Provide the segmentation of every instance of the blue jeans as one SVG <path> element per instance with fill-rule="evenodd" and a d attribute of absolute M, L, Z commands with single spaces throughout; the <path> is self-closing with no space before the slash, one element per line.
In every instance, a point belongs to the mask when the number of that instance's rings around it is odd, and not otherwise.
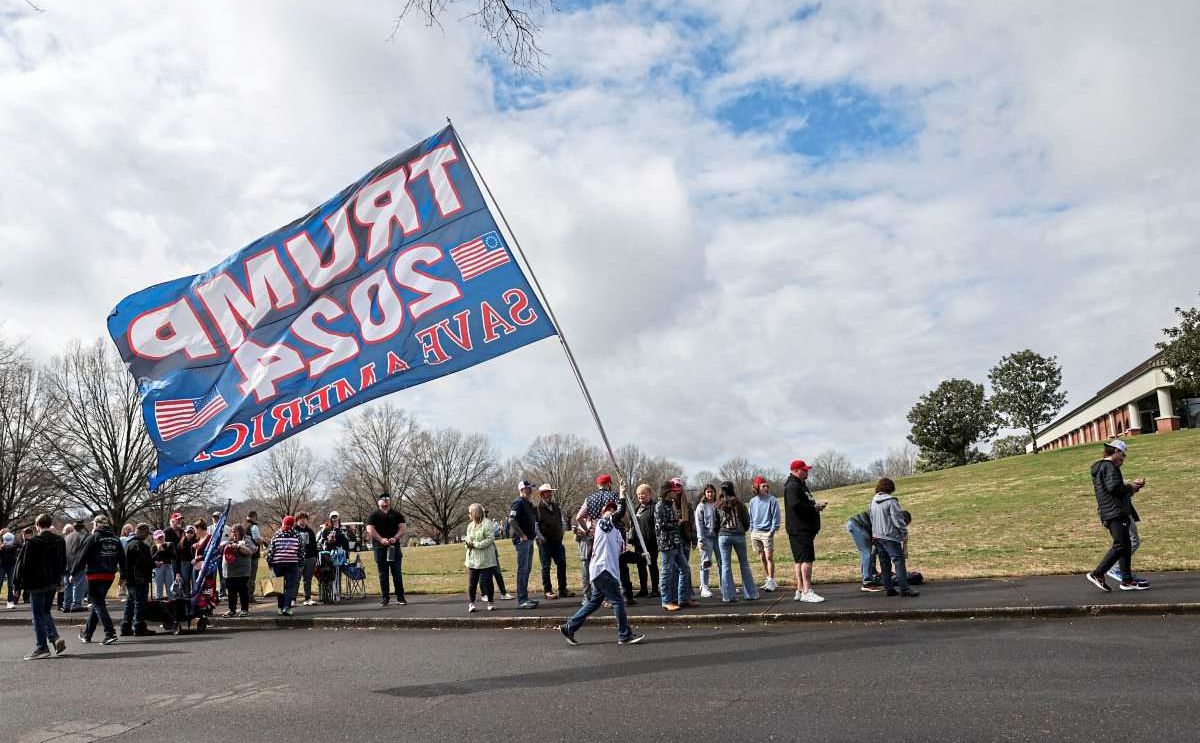
<path fill-rule="evenodd" d="M 692 600 L 694 594 L 694 590 L 690 570 L 690 557 L 692 549 L 691 545 L 685 542 L 684 546 L 680 550 L 680 555 L 682 562 L 679 580 L 678 597 L 681 602 Z"/>
<path fill-rule="evenodd" d="M 106 636 L 110 636 L 115 634 L 113 623 L 106 604 L 106 597 L 112 582 L 105 580 L 98 581 L 88 581 L 88 593 L 91 603 L 91 609 L 84 630 L 84 636 L 90 639 L 98 624 L 102 625 Z"/>
<path fill-rule="evenodd" d="M 719 536 L 718 541 L 721 558 L 720 571 L 720 585 L 722 600 L 728 602 L 737 600 L 737 593 L 732 570 L 732 553 L 735 551 L 740 565 L 742 588 L 745 599 L 755 599 L 759 597 L 751 566 L 747 560 L 746 538 L 744 534 L 738 535 L 723 534 Z"/>
<path fill-rule="evenodd" d="M 662 605 L 673 604 L 678 604 L 682 597 L 686 596 L 684 580 L 690 570 L 687 562 L 683 555 L 682 548 L 678 547 L 660 551 L 660 596 Z"/>
<path fill-rule="evenodd" d="M 128 633 L 145 631 L 145 609 L 148 601 L 150 588 L 150 584 L 127 584 L 127 595 L 122 622 L 122 631 Z"/>
<path fill-rule="evenodd" d="M 875 542 L 880 550 L 880 566 L 885 590 L 893 590 L 892 568 L 895 567 L 897 581 L 900 590 L 908 590 L 906 563 L 901 543 L 897 540 L 879 539 Z"/>
<path fill-rule="evenodd" d="M 722 559 L 718 547 L 716 538 L 709 539 L 701 537 L 698 542 L 700 563 L 699 576 L 700 585 L 705 588 L 709 588 L 712 566 L 716 567 L 719 575 Z M 705 562 L 709 562 L 711 567 L 705 567 Z"/>
<path fill-rule="evenodd" d="M 528 584 L 532 566 L 532 558 L 534 542 L 528 539 L 524 541 L 514 542 L 517 558 L 516 597 L 518 603 L 529 601 L 528 590 Z"/>
<path fill-rule="evenodd" d="M 80 573 L 66 576 L 64 583 L 64 590 L 63 609 L 69 611 L 81 608 L 84 597 L 87 595 L 87 581 L 86 576 L 82 571 Z"/>
<path fill-rule="evenodd" d="M 396 545 L 396 554 L 394 562 L 388 563 L 386 559 L 387 547 L 374 547 L 374 556 L 378 571 L 381 595 L 384 600 L 389 599 L 390 595 L 389 588 L 389 574 L 397 600 L 405 600 L 405 593 L 402 572 L 402 560 L 403 554 L 400 546 Z"/>
<path fill-rule="evenodd" d="M 592 592 L 588 599 L 567 622 L 567 630 L 572 634 L 579 630 L 589 616 L 600 608 L 604 600 L 608 600 L 612 607 L 618 626 L 618 639 L 625 640 L 632 638 L 633 633 L 628 621 L 625 599 L 618 579 L 606 571 L 591 580 Z"/>
<path fill-rule="evenodd" d="M 13 578 L 13 568 L 8 568 L 0 565 L 0 584 L 7 584 L 7 601 L 11 603 L 15 602 L 16 598 L 12 580 Z"/>
<path fill-rule="evenodd" d="M 59 634 L 51 611 L 57 591 L 52 589 L 30 592 L 30 601 L 37 648 L 49 648 L 49 644 L 59 640 Z"/>
<path fill-rule="evenodd" d="M 282 565 L 277 565 L 273 568 L 276 576 L 284 579 L 284 588 L 282 594 L 276 597 L 279 610 L 292 608 L 298 591 L 301 569 L 298 563 L 289 563 Z"/>
<path fill-rule="evenodd" d="M 154 599 L 160 599 L 167 598 L 173 594 L 173 586 L 174 574 L 173 567 L 170 563 L 156 566 L 153 573 L 154 587 Z"/>
<path fill-rule="evenodd" d="M 860 572 L 862 583 L 878 581 L 878 575 L 875 569 L 875 554 L 871 534 L 853 521 L 847 521 L 846 528 L 859 552 L 860 560 Z"/>

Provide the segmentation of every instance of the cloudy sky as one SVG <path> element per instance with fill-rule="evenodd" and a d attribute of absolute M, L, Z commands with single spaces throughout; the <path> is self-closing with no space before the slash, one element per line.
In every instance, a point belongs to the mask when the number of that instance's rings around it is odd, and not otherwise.
<path fill-rule="evenodd" d="M 1060 358 L 1072 406 L 1151 354 L 1176 305 L 1196 305 L 1200 264 L 1199 5 L 1195 3 L 764 3 L 751 0 L 569 3 L 543 18 L 544 75 L 518 75 L 470 22 L 457 22 L 469 1 L 432 29 L 411 18 L 388 38 L 403 2 L 142 3 L 0 0 L 0 332 L 47 360 L 71 339 L 102 336 L 106 314 L 122 297 L 153 283 L 206 270 L 237 249 L 308 211 L 382 160 L 437 131 L 451 114 L 517 232 L 577 353 L 613 438 L 706 470 L 737 454 L 781 468 L 789 459 L 837 447 L 862 465 L 904 441 L 907 408 L 944 377 L 982 380 L 1001 355 L 1028 347 Z M 389 397 L 428 425 L 487 432 L 504 454 L 520 454 L 535 434 L 566 431 L 597 439 L 558 345 L 551 339 L 465 372 Z M 338 432 L 333 422 L 299 436 L 322 452 Z M 236 487 L 253 459 L 225 468 Z"/>

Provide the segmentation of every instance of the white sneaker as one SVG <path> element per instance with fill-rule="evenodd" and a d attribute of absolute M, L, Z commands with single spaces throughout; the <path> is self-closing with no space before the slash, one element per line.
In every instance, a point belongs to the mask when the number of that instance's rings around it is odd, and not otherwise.
<path fill-rule="evenodd" d="M 796 590 L 793 597 L 793 600 L 798 602 L 802 600 L 802 596 L 803 596 L 802 592 L 800 590 Z"/>
<path fill-rule="evenodd" d="M 503 593 L 499 598 L 503 600 L 515 600 L 515 596 L 509 593 Z"/>
<path fill-rule="evenodd" d="M 762 590 L 769 592 L 774 592 L 778 587 L 777 583 L 774 578 L 769 578 L 763 583 Z"/>
<path fill-rule="evenodd" d="M 478 611 L 475 603 L 471 602 L 469 602 L 468 607 L 468 613 L 474 613 Z"/>
<path fill-rule="evenodd" d="M 712 598 L 713 594 L 710 589 L 706 586 L 702 586 L 699 596 L 702 598 Z"/>
<path fill-rule="evenodd" d="M 808 603 L 820 603 L 825 601 L 825 599 L 814 592 L 815 591 L 810 590 L 802 593 L 801 592 L 799 600 Z"/>
<path fill-rule="evenodd" d="M 481 597 L 481 599 L 482 602 L 487 603 L 489 602 L 489 598 L 485 596 Z"/>
<path fill-rule="evenodd" d="M 8 609 L 14 609 L 16 606 L 14 602 L 8 601 L 6 607 Z"/>

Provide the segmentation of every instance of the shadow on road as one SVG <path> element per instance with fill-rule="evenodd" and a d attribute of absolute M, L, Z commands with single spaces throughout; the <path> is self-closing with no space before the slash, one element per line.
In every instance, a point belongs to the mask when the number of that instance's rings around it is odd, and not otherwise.
<path fill-rule="evenodd" d="M 656 673 L 680 671 L 690 672 L 697 668 L 722 666 L 743 663 L 747 660 L 747 650 L 743 648 L 698 654 L 685 651 L 698 641 L 708 639 L 730 642 L 749 634 L 742 634 L 732 637 L 723 632 L 710 635 L 685 635 L 653 641 L 653 645 L 661 645 L 671 641 L 687 643 L 683 652 L 675 655 L 644 657 L 650 645 L 627 648 L 631 656 L 641 654 L 641 658 L 605 665 L 587 665 L 586 669 L 574 667 L 468 680 L 403 686 L 377 690 L 373 693 L 406 698 L 429 698 L 467 695 L 486 692 L 504 691 L 514 688 L 549 688 L 578 683 L 627 678 Z M 770 647 L 771 658 L 775 660 L 872 649 L 885 644 L 891 649 L 898 645 L 915 644 L 952 639 L 976 632 L 971 627 L 952 627 L 941 623 L 906 627 L 902 632 L 890 627 L 883 638 L 877 633 L 858 633 L 844 637 L 833 637 L 827 634 Z M 561 643 L 562 639 L 556 636 L 551 642 Z M 755 635 L 771 635 L 775 633 L 763 632 Z"/>

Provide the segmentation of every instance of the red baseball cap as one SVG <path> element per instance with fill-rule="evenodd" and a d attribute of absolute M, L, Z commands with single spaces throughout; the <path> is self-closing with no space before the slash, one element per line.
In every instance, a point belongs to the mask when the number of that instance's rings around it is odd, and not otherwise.
<path fill-rule="evenodd" d="M 797 459 L 792 461 L 790 465 L 789 469 L 793 471 L 796 470 L 801 470 L 808 471 L 812 469 L 812 467 L 806 464 L 804 460 Z"/>
<path fill-rule="evenodd" d="M 673 490 L 683 490 L 683 484 L 682 479 L 677 477 L 671 479 L 670 482 Z"/>
<path fill-rule="evenodd" d="M 768 482 L 764 477 L 760 475 L 756 475 L 751 483 L 756 486 L 764 484 Z"/>
<path fill-rule="evenodd" d="M 601 486 L 613 483 L 610 475 L 606 474 L 601 474 L 597 476 L 595 481 L 597 486 Z"/>
<path fill-rule="evenodd" d="M 177 519 L 181 519 L 183 518 L 182 514 L 178 512 L 173 512 L 168 520 L 172 521 Z"/>

